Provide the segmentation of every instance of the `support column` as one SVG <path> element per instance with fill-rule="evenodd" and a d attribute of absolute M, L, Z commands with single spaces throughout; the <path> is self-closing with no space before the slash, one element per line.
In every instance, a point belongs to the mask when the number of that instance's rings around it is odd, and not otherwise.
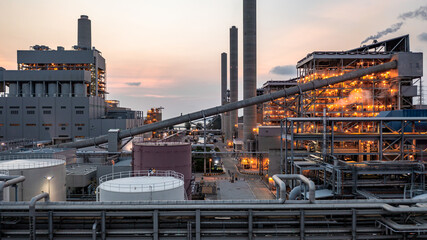
<path fill-rule="evenodd" d="M 230 103 L 237 102 L 238 100 L 238 30 L 234 25 L 230 30 Z M 232 131 L 232 137 L 235 136 L 237 137 L 238 114 L 238 110 L 234 110 L 230 112 L 230 124 Z"/>

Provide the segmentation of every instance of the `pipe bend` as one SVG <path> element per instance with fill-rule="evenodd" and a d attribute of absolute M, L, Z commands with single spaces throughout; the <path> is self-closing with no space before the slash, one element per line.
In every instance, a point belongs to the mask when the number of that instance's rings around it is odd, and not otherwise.
<path fill-rule="evenodd" d="M 37 202 L 38 201 L 44 198 L 46 202 L 49 202 L 50 201 L 49 194 L 44 192 L 42 193 L 37 195 L 33 197 L 30 201 L 29 205 L 30 209 L 35 207 L 35 206 Z"/>
<path fill-rule="evenodd" d="M 291 180 L 299 180 L 306 184 L 308 186 L 309 190 L 309 199 L 310 203 L 314 203 L 315 201 L 315 186 L 314 182 L 310 180 L 306 177 L 302 175 L 296 174 L 277 174 L 273 176 L 273 180 L 277 183 L 279 184 L 281 181 L 285 187 L 283 180 L 280 179 Z M 286 187 L 284 190 L 280 189 L 280 193 L 281 199 L 285 199 L 284 197 L 286 193 Z M 284 191 L 284 195 L 283 193 Z"/>

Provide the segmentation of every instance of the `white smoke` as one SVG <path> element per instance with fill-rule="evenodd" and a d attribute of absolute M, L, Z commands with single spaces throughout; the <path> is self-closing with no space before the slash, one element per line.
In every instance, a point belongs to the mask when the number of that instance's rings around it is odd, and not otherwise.
<path fill-rule="evenodd" d="M 357 103 L 361 103 L 365 104 L 372 105 L 372 95 L 371 91 L 367 90 L 359 89 L 355 89 L 351 91 L 348 97 L 341 99 L 334 104 L 336 104 L 340 106 L 345 106 Z"/>
<path fill-rule="evenodd" d="M 403 24 L 403 22 L 399 22 L 399 23 L 394 24 L 390 27 L 382 31 L 381 31 L 374 35 L 370 36 L 360 43 L 363 44 L 369 41 L 370 40 L 374 40 L 382 37 L 388 34 L 393 33 L 399 30 Z"/>

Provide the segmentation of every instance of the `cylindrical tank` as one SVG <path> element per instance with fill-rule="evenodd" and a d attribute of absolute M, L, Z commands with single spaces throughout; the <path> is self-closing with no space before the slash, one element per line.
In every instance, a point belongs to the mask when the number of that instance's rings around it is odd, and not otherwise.
<path fill-rule="evenodd" d="M 25 97 L 29 97 L 30 95 L 30 83 L 22 83 L 22 96 Z"/>
<path fill-rule="evenodd" d="M 42 97 L 44 95 L 43 92 L 43 83 L 35 83 L 35 96 L 38 97 Z"/>
<path fill-rule="evenodd" d="M 80 48 L 90 50 L 91 48 L 91 22 L 88 17 L 89 16 L 83 15 L 82 16 L 81 14 L 80 19 L 78 19 L 78 45 Z"/>
<path fill-rule="evenodd" d="M 191 198 L 191 189 L 190 184 L 192 176 L 191 163 L 191 147 L 190 143 L 172 142 L 163 143 L 143 142 L 135 142 L 133 143 L 132 154 L 132 168 L 134 171 L 154 169 L 157 170 L 172 170 L 183 174 L 184 176 L 185 190 L 189 199 Z"/>
<path fill-rule="evenodd" d="M 82 83 L 76 83 L 72 86 L 74 87 L 74 96 L 79 97 L 84 97 L 86 93 L 86 85 Z"/>
<path fill-rule="evenodd" d="M 10 175 L 21 175 L 26 177 L 25 181 L 18 184 L 19 191 L 18 192 L 18 201 L 30 201 L 32 197 L 36 196 L 42 192 L 49 192 L 51 201 L 66 201 L 66 193 L 65 180 L 66 176 L 65 163 L 64 159 L 55 158 L 33 158 L 27 159 L 23 156 L 17 156 L 10 156 L 2 157 L 0 164 L 0 170 L 8 170 Z M 10 201 L 15 201 L 14 189 L 12 187 L 9 194 L 10 196 Z M 42 156 L 34 156 L 38 157 Z"/>
<path fill-rule="evenodd" d="M 181 173 L 177 173 L 173 171 L 156 171 L 136 171 L 115 173 L 102 176 L 99 180 L 99 186 L 97 190 L 97 201 L 131 201 L 154 200 L 184 200 L 184 177 Z"/>
<path fill-rule="evenodd" d="M 70 96 L 71 89 L 69 88 L 71 87 L 70 84 L 71 83 L 62 83 L 61 86 L 61 95 L 62 97 L 66 97 Z"/>
<path fill-rule="evenodd" d="M 50 82 L 52 83 L 48 83 L 48 96 L 51 97 L 57 96 L 57 86 L 56 82 Z"/>
<path fill-rule="evenodd" d="M 9 96 L 17 96 L 18 94 L 18 87 L 17 83 L 10 83 L 9 86 Z"/>

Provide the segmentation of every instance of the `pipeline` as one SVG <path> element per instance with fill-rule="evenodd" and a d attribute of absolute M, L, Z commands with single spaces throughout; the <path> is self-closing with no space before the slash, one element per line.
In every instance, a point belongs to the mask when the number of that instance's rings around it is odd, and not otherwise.
<path fill-rule="evenodd" d="M 340 76 L 324 79 L 314 80 L 310 82 L 282 90 L 259 96 L 207 109 L 191 113 L 166 120 L 138 127 L 120 131 L 118 138 L 121 139 L 164 128 L 207 117 L 258 104 L 274 100 L 283 97 L 287 97 L 338 83 L 357 78 L 373 73 L 382 72 L 392 69 L 397 68 L 397 61 L 394 60 L 386 63 L 354 71 Z M 79 141 L 54 145 L 53 147 L 64 148 L 80 148 L 107 143 L 108 141 L 108 135 L 102 135 L 97 137 Z"/>
<path fill-rule="evenodd" d="M 314 204 L 315 200 L 315 184 L 305 176 L 296 174 L 277 174 L 272 177 L 275 182 L 278 186 L 278 192 L 277 197 L 281 196 L 280 197 L 279 200 L 285 200 L 286 198 L 286 185 L 283 181 L 282 179 L 289 180 L 299 180 L 307 185 L 309 189 L 309 202 Z"/>
<path fill-rule="evenodd" d="M 3 201 L 3 192 L 4 188 L 8 187 L 9 186 L 16 185 L 18 183 L 25 181 L 26 178 L 23 176 L 7 176 L 7 178 L 11 178 L 11 179 L 4 182 L 0 182 L 0 201 Z M 17 196 L 14 197 L 16 198 L 15 200 L 17 201 Z M 15 189 L 15 193 L 17 190 L 18 189 Z M 17 195 L 16 193 L 15 195 Z"/>
<path fill-rule="evenodd" d="M 38 195 L 34 197 L 33 197 L 29 203 L 29 237 L 31 240 L 35 240 L 36 238 L 36 215 L 35 206 L 38 200 L 45 199 L 46 202 L 49 202 L 49 194 L 47 193 L 42 193 Z"/>

